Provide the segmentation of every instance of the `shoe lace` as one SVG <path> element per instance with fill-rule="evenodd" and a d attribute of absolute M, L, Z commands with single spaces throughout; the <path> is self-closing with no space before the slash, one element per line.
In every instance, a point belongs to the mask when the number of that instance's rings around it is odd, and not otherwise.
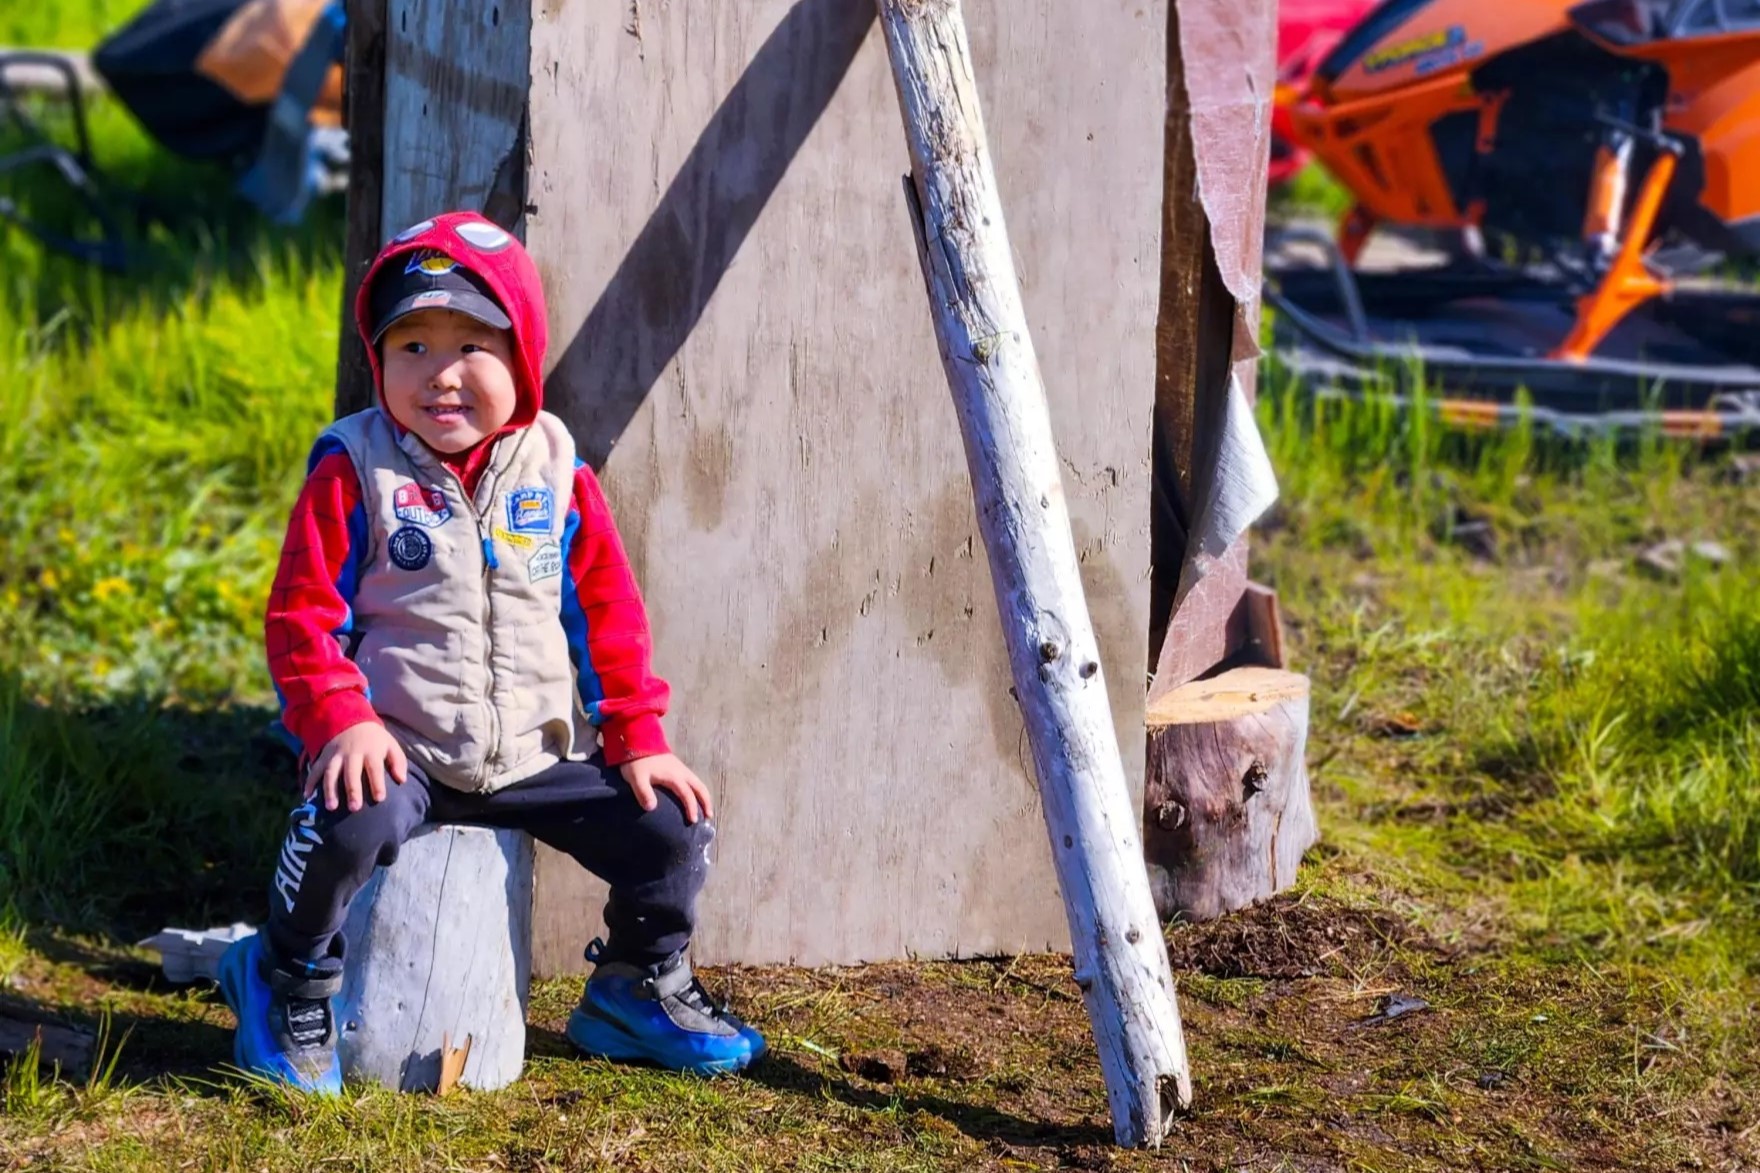
<path fill-rule="evenodd" d="M 291 997 L 286 1000 L 285 1014 L 288 1037 L 299 1046 L 305 1047 L 319 1044 L 329 1035 L 331 1026 L 331 1010 L 327 999 L 308 999 Z"/>
<path fill-rule="evenodd" d="M 716 1019 L 725 1018 L 730 1011 L 726 1003 L 716 1003 L 710 996 L 699 980 L 694 977 L 689 985 L 674 995 L 676 999 L 693 1010 Z"/>
<path fill-rule="evenodd" d="M 694 974 L 689 985 L 670 996 L 692 1009 L 717 1019 L 726 1018 L 732 1013 L 728 1003 L 716 1003 Z M 597 965 L 603 962 L 606 954 L 606 945 L 602 939 L 595 938 L 585 947 L 584 956 L 589 963 Z M 646 980 L 646 986 L 652 991 L 655 978 L 651 977 Z"/>

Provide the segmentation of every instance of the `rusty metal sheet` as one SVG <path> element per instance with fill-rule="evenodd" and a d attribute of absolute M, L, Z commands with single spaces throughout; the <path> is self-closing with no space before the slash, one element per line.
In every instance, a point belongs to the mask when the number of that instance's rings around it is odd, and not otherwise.
<path fill-rule="evenodd" d="M 1177 36 L 1184 63 L 1182 93 L 1169 87 L 1170 114 L 1188 116 L 1196 165 L 1198 197 L 1208 219 L 1217 270 L 1235 300 L 1236 318 L 1233 353 L 1239 378 L 1251 398 L 1253 363 L 1259 356 L 1258 323 L 1271 106 L 1275 81 L 1276 0 L 1178 0 Z"/>

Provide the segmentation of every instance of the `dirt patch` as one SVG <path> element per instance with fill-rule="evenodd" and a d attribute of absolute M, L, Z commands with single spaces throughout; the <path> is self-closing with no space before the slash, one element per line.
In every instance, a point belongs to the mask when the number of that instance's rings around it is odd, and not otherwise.
<path fill-rule="evenodd" d="M 1284 895 L 1213 922 L 1171 925 L 1166 934 L 1171 964 L 1175 972 L 1197 972 L 1220 978 L 1256 978 L 1276 980 L 1356 973 L 1397 958 L 1397 953 L 1414 949 L 1440 953 L 1439 947 L 1408 923 L 1388 912 L 1351 907 L 1329 899 Z"/>
<path fill-rule="evenodd" d="M 1389 1170 L 1559 1168 L 1743 1168 L 1760 1133 L 1751 1064 L 1720 1075 L 1646 985 L 1627 990 L 1572 965 L 1546 965 L 1483 952 L 1451 954 L 1396 913 L 1308 891 L 1211 923 L 1170 931 L 1195 1100 L 1161 1154 L 1116 1149 L 1091 1025 L 1065 955 L 822 969 L 703 967 L 704 983 L 768 1034 L 773 1054 L 740 1079 L 717 1082 L 712 1118 L 654 1071 L 578 1061 L 559 1031 L 580 990 L 577 981 L 541 982 L 532 993 L 527 1077 L 508 1090 L 416 1103 L 395 1096 L 366 1097 L 323 1126 L 352 1167 L 490 1166 L 475 1159 L 492 1150 L 512 1168 L 562 1169 L 720 1167 L 800 1166 L 997 1170 L 1078 1168 L 1122 1171 L 1371 1168 Z M 132 1144 L 151 1146 L 153 1169 L 200 1165 L 198 1146 L 244 1145 L 270 1170 L 305 1168 L 281 1108 L 238 1096 L 184 1093 L 156 1076 L 185 1070 L 218 1092 L 231 1081 L 212 1067 L 230 1058 L 230 1016 L 182 992 L 143 994 L 61 962 L 37 961 L 44 988 L 81 1001 L 95 981 L 105 1002 L 126 1001 L 134 1020 L 120 1078 L 135 1091 L 105 1102 L 83 1134 L 55 1131 L 63 1106 L 0 1122 L 0 1151 L 24 1151 L 45 1165 L 100 1164 Z M 1212 986 L 1252 987 L 1244 997 L 1184 997 L 1202 973 Z M 1632 1083 L 1633 1039 L 1654 1039 L 1640 1085 Z M 411 1111 L 434 1124 L 432 1135 L 409 1128 Z M 169 1132 L 153 1122 L 154 1111 L 178 1122 Z M 567 1162 L 546 1164 L 544 1153 L 575 1153 Z"/>

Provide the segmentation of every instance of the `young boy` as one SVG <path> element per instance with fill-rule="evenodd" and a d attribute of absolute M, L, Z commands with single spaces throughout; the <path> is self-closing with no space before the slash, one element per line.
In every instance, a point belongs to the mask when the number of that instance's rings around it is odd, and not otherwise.
<path fill-rule="evenodd" d="M 584 1053 L 707 1073 L 740 1070 L 766 1050 L 762 1036 L 708 998 L 685 958 L 713 837 L 711 799 L 703 784 L 669 749 L 661 723 L 670 690 L 649 668 L 650 636 L 642 602 L 603 495 L 560 420 L 540 409 L 546 318 L 539 276 L 527 252 L 510 235 L 475 213 L 447 213 L 404 230 L 379 254 L 363 283 L 354 312 L 374 365 L 379 405 L 336 422 L 317 441 L 290 523 L 266 614 L 267 650 L 287 729 L 301 746 L 306 802 L 294 810 L 272 883 L 265 930 L 230 947 L 221 962 L 221 990 L 239 1018 L 234 1054 L 239 1067 L 313 1091 L 341 1090 L 332 999 L 341 986 L 346 943 L 340 933 L 351 898 L 422 822 L 465 822 L 524 829 L 608 881 L 607 940 L 587 947 L 594 968 L 566 1034 Z"/>

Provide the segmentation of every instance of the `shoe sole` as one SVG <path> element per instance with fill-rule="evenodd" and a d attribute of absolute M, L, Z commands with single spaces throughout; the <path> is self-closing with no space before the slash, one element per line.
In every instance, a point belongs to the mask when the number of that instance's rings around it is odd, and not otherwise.
<path fill-rule="evenodd" d="M 679 1070 L 708 1076 L 733 1074 L 743 1070 L 764 1054 L 766 1049 L 722 1060 L 697 1061 L 683 1066 L 670 1061 L 616 1024 L 597 1016 L 584 1013 L 578 1008 L 571 1013 L 564 1034 L 574 1046 L 588 1056 L 624 1062 L 635 1061 L 651 1062 L 671 1070 Z"/>

